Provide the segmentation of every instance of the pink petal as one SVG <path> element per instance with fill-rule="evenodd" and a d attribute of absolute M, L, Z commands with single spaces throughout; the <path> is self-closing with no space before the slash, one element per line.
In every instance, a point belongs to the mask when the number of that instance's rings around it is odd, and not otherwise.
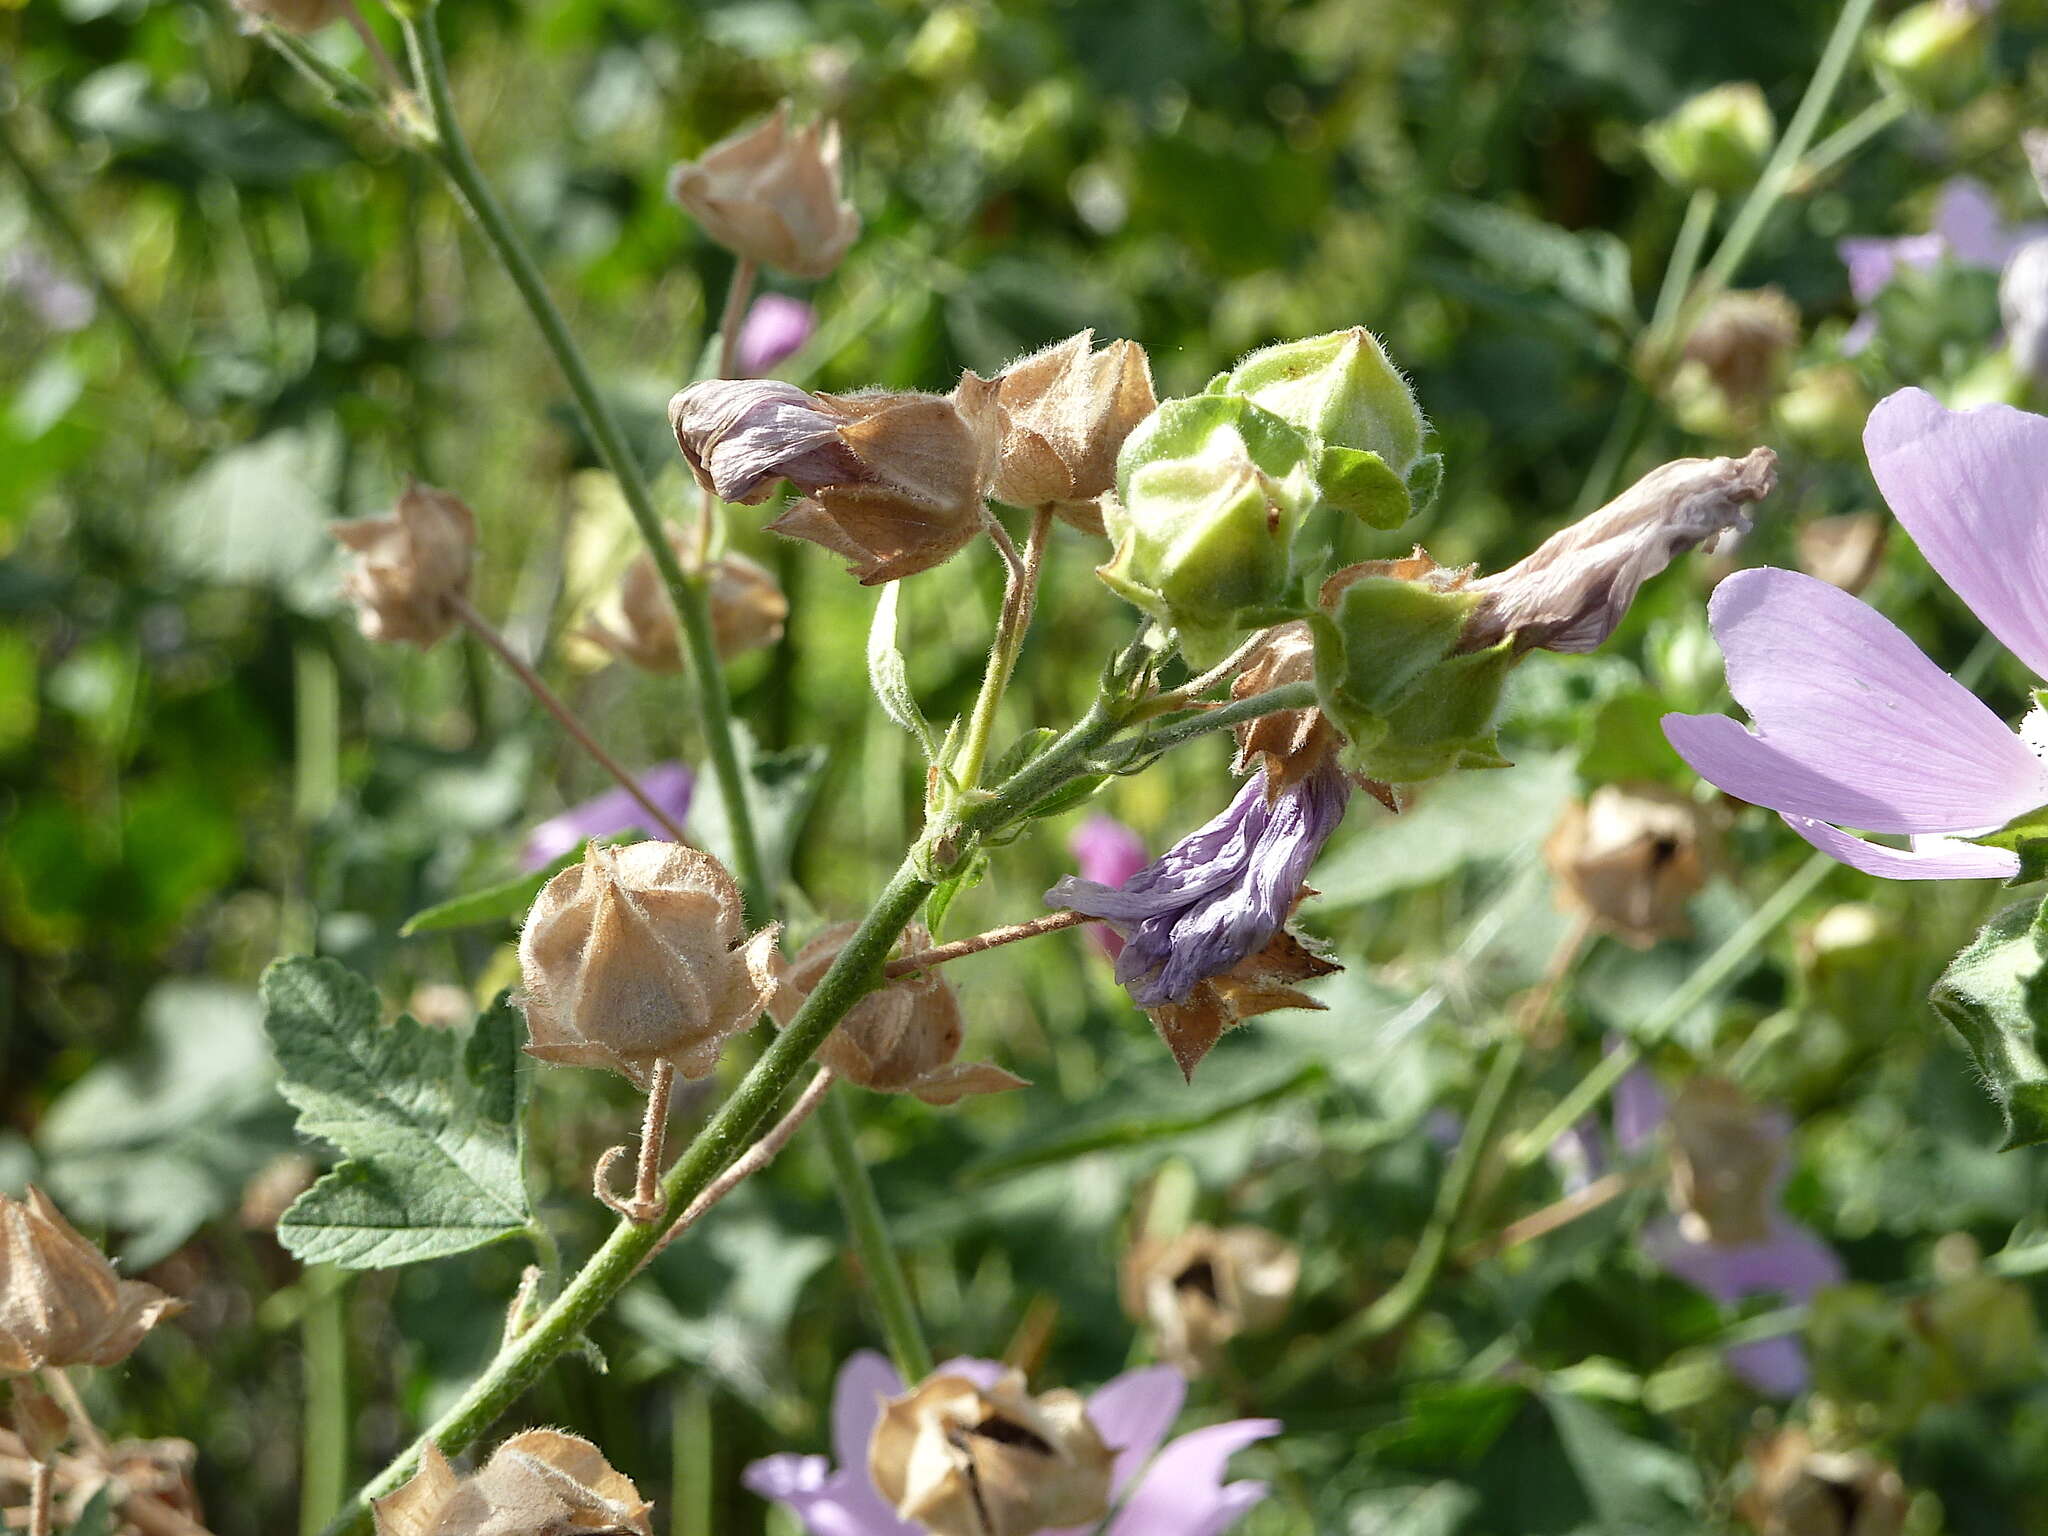
<path fill-rule="evenodd" d="M 832 1417 L 834 1453 L 841 1468 L 866 1471 L 869 1441 L 881 1413 L 881 1399 L 900 1395 L 904 1390 L 902 1380 L 888 1360 L 875 1350 L 860 1350 L 849 1356 L 841 1367 L 835 1386 Z"/>
<path fill-rule="evenodd" d="M 1810 1383 L 1811 1373 L 1802 1341 L 1794 1335 L 1784 1335 L 1757 1340 L 1728 1347 L 1723 1354 L 1730 1371 L 1765 1396 L 1788 1398 L 1800 1396 Z"/>
<path fill-rule="evenodd" d="M 2041 678 L 2048 679 L 2048 419 L 1999 404 L 1951 412 L 1923 390 L 1907 388 L 1880 402 L 1868 418 L 1864 440 L 1873 475 L 1891 508 L 1930 563 L 1998 639 Z"/>
<path fill-rule="evenodd" d="M 826 1458 L 786 1454 L 767 1457 L 748 1465 L 742 1476 L 743 1485 L 760 1496 L 783 1504 L 798 1516 L 811 1536 L 922 1536 L 921 1529 L 898 1520 L 868 1484 L 864 1458 L 859 1470 L 831 1472 Z"/>
<path fill-rule="evenodd" d="M 1662 724 L 1674 748 L 1703 776 L 1731 795 L 1781 812 L 1873 831 L 1966 833 L 1990 830 L 2048 801 L 2048 770 L 1989 709 L 1926 658 L 1889 620 L 1834 586 L 1794 571 L 1762 568 L 1738 573 L 1719 584 L 1710 605 L 1711 626 L 1724 652 L 1730 689 L 1755 722 L 1749 731 L 1724 716 L 1667 715 Z"/>
<path fill-rule="evenodd" d="M 2010 878 L 2020 871 L 2019 855 L 2004 849 L 1982 847 L 1950 838 L 1924 835 L 1913 837 L 1910 851 L 1878 845 L 1811 818 L 1781 813 L 1786 824 L 1812 845 L 1849 867 L 1881 878 L 1903 880 Z"/>
<path fill-rule="evenodd" d="M 1165 1448 L 1110 1526 L 1108 1536 L 1219 1536 L 1264 1494 L 1263 1484 L 1222 1485 L 1228 1459 L 1243 1447 L 1281 1432 L 1277 1420 L 1238 1420 L 1212 1426 L 1183 1436 Z"/>
<path fill-rule="evenodd" d="M 1113 1473 L 1113 1488 L 1121 1494 L 1157 1451 L 1178 1416 L 1186 1396 L 1186 1382 L 1178 1370 L 1168 1365 L 1123 1373 L 1090 1396 L 1087 1412 L 1107 1445 L 1117 1453 Z"/>

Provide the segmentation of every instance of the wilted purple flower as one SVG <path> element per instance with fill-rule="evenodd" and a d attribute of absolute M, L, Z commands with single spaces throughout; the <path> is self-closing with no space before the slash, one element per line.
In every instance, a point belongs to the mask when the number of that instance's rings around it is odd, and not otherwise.
<path fill-rule="evenodd" d="M 1107 886 L 1120 886 L 1148 863 L 1144 843 L 1132 829 L 1106 814 L 1096 813 L 1073 832 L 1068 841 L 1068 850 L 1077 861 L 1081 880 Z M 1112 959 L 1119 957 L 1125 941 L 1114 929 L 1098 924 L 1089 926 L 1089 938 Z"/>
<path fill-rule="evenodd" d="M 818 317 L 810 304 L 789 296 L 769 291 L 756 298 L 740 327 L 735 346 L 735 367 L 740 376 L 757 377 L 769 373 L 803 346 L 815 329 Z"/>
<path fill-rule="evenodd" d="M 1090 1396 L 1086 1413 L 1115 1456 L 1111 1489 L 1122 1505 L 1102 1530 L 1102 1536 L 1221 1536 L 1266 1495 L 1267 1485 L 1256 1481 L 1223 1482 L 1228 1460 L 1237 1450 L 1280 1432 L 1278 1421 L 1245 1419 L 1208 1426 L 1161 1446 L 1181 1408 L 1187 1385 L 1175 1368 L 1162 1366 L 1125 1373 Z M 900 1519 L 875 1488 L 868 1469 L 869 1443 L 885 1400 L 905 1391 L 900 1377 L 881 1355 L 863 1350 L 847 1358 L 836 1383 L 833 1408 L 833 1458 L 784 1454 L 753 1462 L 742 1477 L 749 1490 L 789 1507 L 813 1536 L 924 1536 L 922 1527 Z M 986 1391 L 1001 1377 L 1004 1367 L 993 1361 L 957 1358 L 940 1365 L 938 1373 L 964 1376 Z M 1043 1532 L 1039 1536 L 1089 1536 L 1093 1526 Z"/>
<path fill-rule="evenodd" d="M 1069 875 L 1047 892 L 1046 903 L 1107 920 L 1126 941 L 1115 974 L 1142 1008 L 1185 1002 L 1200 981 L 1225 973 L 1260 950 L 1281 931 L 1298 898 L 1310 864 L 1343 817 L 1350 785 L 1332 759 L 1269 799 L 1263 769 L 1248 781 L 1225 811 L 1117 886 Z"/>
<path fill-rule="evenodd" d="M 1755 723 L 1748 731 L 1727 716 L 1666 715 L 1665 734 L 1696 771 L 1731 795 L 1777 811 L 1797 834 L 1837 859 L 1867 873 L 1894 879 L 2005 878 L 2021 868 L 2015 852 L 1964 843 L 2048 802 L 2048 765 L 2042 761 L 2039 711 L 2016 736 L 1994 713 L 1929 660 L 1889 620 L 1830 584 L 1787 570 L 1761 568 L 1730 576 L 1713 594 L 1709 619 L 1725 657 L 1730 690 Z M 1879 403 L 1867 422 L 1864 442 L 1873 473 L 1888 503 L 1929 562 L 1995 636 L 2039 677 L 2048 678 L 2048 419 L 2001 405 L 1951 412 L 1924 391 L 1908 388 Z M 1868 842 L 1843 828 L 1910 836 L 1909 850 Z"/>
<path fill-rule="evenodd" d="M 2048 224 L 2007 225 L 1990 191 L 1972 178 L 1955 178 L 1946 183 L 1939 193 L 1929 231 L 1904 237 L 1849 237 L 1838 242 L 1837 251 L 1846 268 L 1853 299 L 1866 307 L 1890 284 L 1901 269 L 1932 270 L 1945 259 L 1966 268 L 1998 272 L 2021 246 L 2048 233 Z M 1853 355 L 1869 342 L 1877 327 L 1874 313 L 1861 315 L 1843 339 L 1844 351 Z"/>
<path fill-rule="evenodd" d="M 1641 1240 L 1644 1252 L 1659 1266 L 1727 1306 L 1755 1296 L 1777 1294 L 1796 1304 L 1809 1301 L 1818 1291 L 1844 1281 L 1841 1259 L 1815 1233 L 1781 1215 L 1764 1242 L 1722 1246 L 1686 1236 L 1681 1217 L 1663 1217 L 1647 1225 Z M 1782 1335 L 1731 1346 L 1724 1354 L 1730 1369 L 1765 1395 L 1794 1397 L 1805 1389 L 1811 1376 L 1804 1346 L 1796 1336 Z"/>
<path fill-rule="evenodd" d="M 0 290 L 14 293 L 32 310 L 45 329 L 66 334 L 82 329 L 94 319 L 97 304 L 90 289 L 60 272 L 40 248 L 26 242 L 17 244 L 0 257 Z"/>
<path fill-rule="evenodd" d="M 518 856 L 522 870 L 539 870 L 588 840 L 636 830 L 654 836 L 663 829 L 648 826 L 646 810 L 624 787 L 615 788 L 570 808 L 532 828 Z M 695 774 L 681 762 L 669 761 L 656 764 L 638 775 L 638 782 L 649 798 L 679 825 L 685 821 L 692 797 Z"/>
<path fill-rule="evenodd" d="M 865 471 L 840 436 L 840 421 L 822 411 L 814 398 L 792 384 L 776 380 L 706 380 L 680 391 L 670 402 L 670 422 L 691 471 L 724 502 L 753 505 L 767 498 L 781 479 L 788 478 L 807 492 L 826 484 L 865 477 Z"/>

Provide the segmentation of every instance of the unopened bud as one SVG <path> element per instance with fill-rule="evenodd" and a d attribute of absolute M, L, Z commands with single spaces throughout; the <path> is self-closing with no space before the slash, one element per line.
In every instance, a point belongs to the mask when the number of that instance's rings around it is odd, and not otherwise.
<path fill-rule="evenodd" d="M 683 656 L 674 609 L 664 582 L 650 555 L 642 553 L 627 566 L 608 609 L 585 625 L 580 633 L 632 664 L 650 672 L 669 675 L 682 670 Z M 744 555 L 729 553 L 711 563 L 707 592 L 716 650 L 722 661 L 775 643 L 781 637 L 788 610 L 787 601 L 771 573 Z M 680 560 L 690 556 L 687 537 L 671 526 L 665 531 Z"/>
<path fill-rule="evenodd" d="M 1024 1080 L 988 1063 L 955 1061 L 964 1035 L 958 1002 L 946 978 L 936 970 L 897 978 L 854 1004 L 818 1050 L 817 1059 L 839 1076 L 875 1091 L 912 1094 L 927 1103 L 947 1106 L 966 1096 L 1029 1086 Z M 769 1007 L 777 1022 L 786 1027 L 857 928 L 855 922 L 830 926 L 807 943 L 786 969 Z M 903 943 L 912 950 L 929 947 L 930 935 L 918 924 L 906 928 Z"/>
<path fill-rule="evenodd" d="M 1430 502 L 1441 476 L 1441 456 L 1422 454 L 1426 423 L 1413 394 L 1375 335 L 1360 326 L 1272 346 L 1249 355 L 1220 384 L 1227 392 L 1243 396 L 1285 420 L 1310 440 L 1319 490 L 1324 501 L 1380 529 L 1394 529 Z"/>
<path fill-rule="evenodd" d="M 1094 1524 L 1108 1513 L 1114 1456 L 1088 1417 L 1082 1397 L 1065 1389 L 1029 1396 L 1022 1373 L 1012 1371 L 985 1391 L 963 1375 L 936 1374 L 905 1395 L 886 1400 L 869 1444 L 869 1471 L 876 1489 L 902 1520 L 914 1521 L 933 1536 L 1031 1536 L 1050 1527 Z"/>
<path fill-rule="evenodd" d="M 1564 901 L 1631 946 L 1645 949 L 1661 939 L 1683 937 L 1691 931 L 1686 904 L 1703 886 L 1713 860 L 1717 833 L 1712 813 L 1685 795 L 1657 784 L 1606 785 L 1566 809 L 1543 849 Z"/>
<path fill-rule="evenodd" d="M 677 164 L 670 173 L 669 195 L 694 216 L 711 239 L 742 257 L 799 277 L 820 278 L 832 271 L 861 230 L 861 219 L 842 192 L 839 131 L 836 122 L 792 128 L 787 100 L 765 121 L 716 143 L 697 160 Z"/>
<path fill-rule="evenodd" d="M 473 565 L 476 530 L 474 515 L 459 497 L 410 481 L 389 516 L 336 522 L 329 526 L 334 537 L 358 557 L 343 581 L 345 593 L 357 607 L 360 631 L 372 641 L 412 643 L 424 649 L 439 641 L 458 621 L 453 599 L 465 596 Z"/>
<path fill-rule="evenodd" d="M 1220 1229 L 1198 1224 L 1167 1240 L 1142 1239 L 1127 1252 L 1122 1271 L 1122 1296 L 1127 1313 L 1154 1330 L 1162 1356 L 1192 1376 L 1214 1369 L 1229 1339 L 1271 1327 L 1285 1315 L 1299 1277 L 1300 1252 L 1273 1233 L 1250 1225 Z"/>
<path fill-rule="evenodd" d="M 576 1436 L 552 1430 L 528 1430 L 506 1440 L 476 1473 L 459 1477 L 433 1442 L 426 1444 L 418 1472 L 396 1491 L 372 1502 L 376 1536 L 651 1536 L 651 1508 L 628 1477 L 612 1468 L 595 1444 Z"/>
<path fill-rule="evenodd" d="M 1117 548 L 1098 574 L 1114 591 L 1174 630 L 1191 665 L 1207 666 L 1223 658 L 1248 628 L 1287 618 L 1294 583 L 1294 540 L 1317 495 L 1308 439 L 1279 417 L 1239 396 L 1206 394 L 1164 403 L 1127 439 L 1118 463 L 1118 498 L 1104 506 L 1105 527 Z"/>
<path fill-rule="evenodd" d="M 0 1194 L 0 1376 L 71 1365 L 113 1365 L 128 1356 L 153 1326 L 185 1305 L 147 1283 L 119 1278 L 103 1254 L 76 1231 L 42 1192 L 31 1185 L 24 1202 Z"/>
<path fill-rule="evenodd" d="M 1881 564 L 1891 524 L 1889 519 L 1878 513 L 1860 512 L 1818 518 L 1800 527 L 1796 536 L 1797 561 L 1804 572 L 1853 594 L 1861 592 L 1874 578 Z"/>
<path fill-rule="evenodd" d="M 1661 175 L 1683 190 L 1707 190 L 1727 195 L 1742 192 L 1756 179 L 1776 137 L 1776 122 L 1760 88 L 1753 82 L 1731 82 L 1691 97 L 1670 114 L 1643 129 L 1643 151 Z"/>
<path fill-rule="evenodd" d="M 745 937 L 740 893 L 722 866 L 709 855 L 680 845 L 649 841 L 616 848 L 590 843 L 582 863 L 558 873 L 541 889 L 522 931 L 519 949 L 530 1054 L 553 1064 L 598 1067 L 618 1072 L 646 1090 L 658 1062 L 668 1061 L 683 1078 L 700 1078 L 713 1069 L 726 1038 L 753 1025 L 775 989 L 777 927 Z"/>
<path fill-rule="evenodd" d="M 1085 331 L 1014 363 L 997 376 L 998 400 L 1008 423 L 992 494 L 1005 502 L 1030 507 L 1053 505 L 1063 518 L 1091 532 L 1103 532 L 1098 501 L 1114 488 L 1118 454 L 1129 435 L 1157 406 L 1145 349 L 1134 342 L 1119 339 L 1091 352 L 1092 332 Z"/>
<path fill-rule="evenodd" d="M 1750 1484 L 1736 1501 L 1737 1513 L 1758 1536 L 1902 1536 L 1910 1503 L 1903 1481 L 1895 1469 L 1862 1452 L 1821 1452 L 1805 1429 L 1792 1427 L 1749 1446 Z"/>
<path fill-rule="evenodd" d="M 1781 1118 L 1760 1109 L 1723 1078 L 1701 1077 L 1690 1080 L 1671 1103 L 1672 1158 L 1672 1198 L 1689 1237 L 1719 1246 L 1737 1246 L 1763 1242 L 1771 1235 L 1773 1199 L 1788 1137 Z"/>
<path fill-rule="evenodd" d="M 1871 64 L 1883 85 L 1923 107 L 1938 112 L 1951 110 L 1969 100 L 1989 81 L 1992 22 L 1985 7 L 1951 0 L 1924 0 L 1897 15 L 1870 43 Z"/>
<path fill-rule="evenodd" d="M 1643 583 L 1663 570 L 1676 555 L 1704 546 L 1731 529 L 1748 530 L 1747 507 L 1768 495 L 1776 485 L 1776 456 L 1769 448 L 1758 448 L 1741 458 L 1683 459 L 1660 466 L 1602 508 L 1545 541 L 1533 554 L 1506 570 L 1474 581 L 1468 590 L 1480 600 L 1461 645 L 1475 651 L 1510 638 L 1517 652 L 1535 648 L 1578 654 L 1597 648 L 1618 626 Z"/>
<path fill-rule="evenodd" d="M 347 9 L 346 0 L 233 0 L 234 7 L 243 15 L 245 30 L 254 30 L 266 24 L 300 35 L 310 34 L 343 17 Z"/>

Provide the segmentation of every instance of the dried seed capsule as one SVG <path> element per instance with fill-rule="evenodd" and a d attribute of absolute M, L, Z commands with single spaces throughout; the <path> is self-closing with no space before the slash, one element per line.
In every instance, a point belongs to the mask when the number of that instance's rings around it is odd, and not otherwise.
<path fill-rule="evenodd" d="M 1592 918 L 1602 928 L 1638 949 L 1691 932 L 1685 904 L 1702 888 L 1712 865 L 1718 830 L 1713 812 L 1674 790 L 1657 784 L 1607 785 L 1568 807 L 1545 844 L 1544 854 L 1566 904 Z"/>
<path fill-rule="evenodd" d="M 48 1197 L 32 1186 L 23 1202 L 0 1194 L 0 1376 L 71 1365 L 112 1365 L 127 1357 L 154 1324 L 183 1309 L 185 1304 L 147 1283 L 119 1278 L 105 1256 L 70 1225 Z"/>
<path fill-rule="evenodd" d="M 376 1536 L 651 1536 L 651 1503 L 642 1499 L 632 1481 L 612 1468 L 595 1444 L 555 1430 L 528 1430 L 506 1440 L 476 1473 L 459 1478 L 436 1446 L 427 1444 L 419 1471 L 407 1483 L 372 1505 Z"/>
<path fill-rule="evenodd" d="M 1092 533 L 1103 532 L 1099 500 L 1114 488 L 1117 457 L 1124 442 L 1157 405 L 1147 356 L 1141 345 L 1125 340 L 1113 341 L 1099 351 L 1091 351 L 1092 332 L 1085 331 L 1015 362 L 997 376 L 998 398 L 1007 423 L 993 494 L 1007 503 L 1032 507 L 1051 505 L 1066 520 Z"/>
<path fill-rule="evenodd" d="M 1122 1270 L 1122 1296 L 1127 1313 L 1153 1329 L 1162 1355 L 1191 1377 L 1213 1368 L 1230 1338 L 1273 1326 L 1284 1315 L 1299 1277 L 1300 1257 L 1295 1247 L 1263 1228 L 1243 1225 L 1220 1229 L 1198 1224 L 1169 1239 L 1141 1239 L 1127 1252 Z"/>
<path fill-rule="evenodd" d="M 1904 1529 L 1910 1501 L 1899 1472 L 1864 1452 L 1821 1452 L 1806 1429 L 1794 1426 L 1751 1444 L 1747 1456 L 1751 1481 L 1737 1501 L 1737 1512 L 1758 1536 L 1899 1536 Z"/>
<path fill-rule="evenodd" d="M 454 494 L 409 481 L 389 516 L 338 522 L 329 527 L 334 537 L 359 557 L 344 579 L 344 591 L 358 609 L 359 627 L 367 639 L 385 642 L 411 642 L 424 650 L 443 638 L 458 620 L 451 598 L 465 596 L 473 565 L 476 530 L 474 513 Z"/>
<path fill-rule="evenodd" d="M 616 588 L 610 613 L 591 619 L 580 633 L 632 664 L 654 673 L 672 674 L 682 670 L 683 660 L 674 609 L 652 557 L 643 552 L 630 563 Z M 746 556 L 728 553 L 711 563 L 707 589 L 715 646 L 722 661 L 773 644 L 781 638 L 789 604 L 771 573 Z M 665 531 L 680 560 L 686 557 L 685 536 L 672 526 Z"/>
<path fill-rule="evenodd" d="M 696 160 L 678 163 L 670 173 L 669 195 L 694 216 L 711 238 L 739 256 L 799 277 L 819 278 L 833 270 L 861 230 L 861 218 L 843 195 L 839 127 L 830 122 L 791 127 L 789 101 L 783 101 L 769 118 L 714 145 Z"/>

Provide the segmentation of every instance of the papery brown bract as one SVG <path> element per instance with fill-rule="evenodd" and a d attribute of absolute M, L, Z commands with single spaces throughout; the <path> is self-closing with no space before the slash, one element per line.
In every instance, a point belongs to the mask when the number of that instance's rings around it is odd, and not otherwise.
<path fill-rule="evenodd" d="M 1686 904 L 1703 886 L 1714 863 L 1718 830 L 1716 813 L 1662 784 L 1603 785 L 1582 802 L 1569 804 L 1544 846 L 1544 857 L 1558 883 L 1561 900 L 1631 946 L 1644 949 L 1661 939 L 1683 937 L 1691 931 Z"/>
<path fill-rule="evenodd" d="M 1823 1452 L 1806 1429 L 1795 1425 L 1751 1443 L 1746 1456 L 1752 1481 L 1736 1501 L 1736 1511 L 1757 1536 L 1902 1536 L 1911 1500 L 1897 1471 L 1865 1452 Z"/>
<path fill-rule="evenodd" d="M 934 1106 L 951 1105 L 963 1097 L 1026 1087 L 1026 1081 L 989 1063 L 956 1061 L 964 1033 L 959 1004 L 947 979 L 935 970 L 896 978 L 854 1004 L 816 1052 L 818 1061 L 839 1076 L 874 1091 L 910 1094 Z M 803 1002 L 859 926 L 849 922 L 830 926 L 807 943 L 783 973 L 769 1008 L 778 1024 L 788 1027 Z M 905 929 L 902 943 L 912 951 L 929 947 L 930 935 L 920 924 Z"/>
<path fill-rule="evenodd" d="M 0 1377 L 51 1367 L 116 1364 L 134 1350 L 145 1333 L 164 1318 L 184 1309 L 185 1304 L 147 1283 L 119 1278 L 102 1252 L 76 1231 L 41 1190 L 31 1186 L 24 1201 L 0 1195 Z"/>
<path fill-rule="evenodd" d="M 523 985 L 519 1000 L 529 1027 L 528 1053 L 553 1064 L 606 1068 L 646 1089 L 664 1060 L 686 1079 L 711 1072 L 727 1038 L 753 1025 L 775 989 L 777 926 L 745 937 L 740 892 L 717 859 L 691 848 L 653 840 L 619 848 L 589 844 L 583 862 L 553 876 L 537 897 L 522 932 L 519 952 Z"/>
<path fill-rule="evenodd" d="M 459 1477 L 433 1442 L 426 1445 L 418 1473 L 398 1490 L 372 1503 L 376 1536 L 652 1536 L 651 1508 L 629 1478 L 613 1469 L 595 1445 L 577 1436 L 539 1428 L 517 1434 L 500 1445 L 481 1469 L 467 1477 Z"/>
<path fill-rule="evenodd" d="M 641 669 L 662 675 L 681 672 L 684 662 L 674 609 L 664 581 L 651 556 L 643 552 L 634 558 L 621 577 L 609 612 L 590 619 L 580 634 Z M 770 571 L 743 555 L 729 553 L 714 559 L 708 569 L 707 594 L 716 651 L 722 661 L 778 642 L 788 614 L 788 603 Z M 682 531 L 670 526 L 665 532 L 681 561 L 691 554 Z"/>
<path fill-rule="evenodd" d="M 1113 1456 L 1090 1420 L 1080 1395 L 1064 1390 L 1028 1395 L 1022 1373 L 1011 1371 L 985 1391 L 965 1376 L 936 1374 L 902 1396 L 886 1400 L 869 1443 L 869 1469 L 876 1489 L 903 1519 L 915 1521 L 934 1536 L 1031 1536 L 1048 1528 L 1093 1523 L 1108 1513 Z"/>
<path fill-rule="evenodd" d="M 1240 1334 L 1270 1328 L 1285 1315 L 1300 1274 L 1300 1254 L 1294 1246 L 1263 1228 L 1241 1225 L 1218 1229 L 1199 1223 L 1168 1239 L 1142 1238 L 1127 1251 L 1120 1273 L 1122 1299 L 1128 1315 L 1151 1328 L 1162 1356 L 1191 1377 L 1215 1369 L 1225 1345 Z"/>
<path fill-rule="evenodd" d="M 1326 1011 L 1327 1005 L 1299 990 L 1295 984 L 1341 971 L 1343 966 L 1320 955 L 1294 933 L 1284 929 L 1273 936 L 1265 947 L 1223 973 L 1198 982 L 1184 1002 L 1160 1004 L 1145 1010 L 1185 1076 L 1191 1082 L 1195 1069 L 1224 1034 L 1254 1016 L 1287 1008 Z"/>
<path fill-rule="evenodd" d="M 695 160 L 676 164 L 668 179 L 670 196 L 693 215 L 711 238 L 739 256 L 799 277 L 818 278 L 832 272 L 861 230 L 861 220 L 842 190 L 839 128 L 832 122 L 791 127 L 791 104 L 785 100 L 769 118 L 714 145 Z"/>
<path fill-rule="evenodd" d="M 357 556 L 343 583 L 345 593 L 358 609 L 359 629 L 369 639 L 386 643 L 408 642 L 425 649 L 442 639 L 459 620 L 452 599 L 466 595 L 474 559 L 476 524 L 472 511 L 452 493 L 409 481 L 389 516 L 330 523 L 330 533 Z"/>
<path fill-rule="evenodd" d="M 1091 350 L 1093 331 L 1084 331 L 1011 364 L 996 377 L 997 397 L 1005 418 L 1005 433 L 992 493 L 1004 502 L 1027 507 L 1051 506 L 1065 520 L 1091 534 L 1104 532 L 1099 499 L 1114 489 L 1117 455 L 1128 435 L 1157 405 L 1148 358 L 1142 346 L 1127 340 L 1114 340 L 1098 351 Z"/>
<path fill-rule="evenodd" d="M 1685 1084 L 1670 1105 L 1672 1200 L 1689 1235 L 1723 1248 L 1764 1242 L 1772 1235 L 1779 1166 L 1785 1154 L 1785 1127 L 1724 1079 L 1698 1076 Z"/>

